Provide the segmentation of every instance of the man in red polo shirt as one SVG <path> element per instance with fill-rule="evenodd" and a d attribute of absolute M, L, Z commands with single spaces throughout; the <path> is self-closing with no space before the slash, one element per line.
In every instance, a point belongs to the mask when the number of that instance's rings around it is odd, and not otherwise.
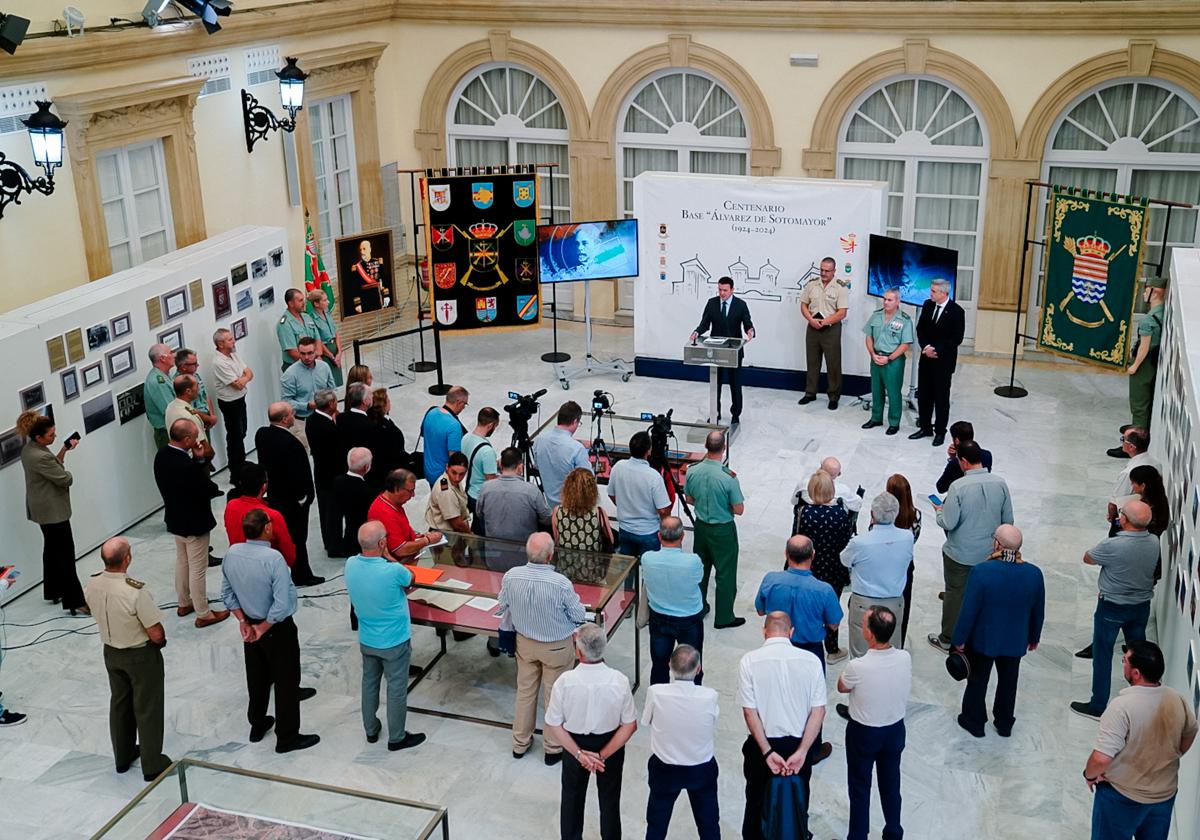
<path fill-rule="evenodd" d="M 289 569 L 293 567 L 296 557 L 296 549 L 282 514 L 266 505 L 263 500 L 267 487 L 266 472 L 257 464 L 247 460 L 239 470 L 237 484 L 230 494 L 224 514 L 224 522 L 230 546 L 247 541 L 243 531 L 243 518 L 248 511 L 256 508 L 263 509 L 269 517 L 272 527 L 271 547 L 281 553 Z"/>
<path fill-rule="evenodd" d="M 416 480 L 414 474 L 404 469 L 396 469 L 389 473 L 386 479 L 384 492 L 377 497 L 368 510 L 368 520 L 376 520 L 384 524 L 387 534 L 387 546 L 393 560 L 407 560 L 413 557 L 425 547 L 439 542 L 442 537 L 441 533 L 433 530 L 420 534 L 415 533 L 403 508 L 404 503 L 413 498 Z"/>

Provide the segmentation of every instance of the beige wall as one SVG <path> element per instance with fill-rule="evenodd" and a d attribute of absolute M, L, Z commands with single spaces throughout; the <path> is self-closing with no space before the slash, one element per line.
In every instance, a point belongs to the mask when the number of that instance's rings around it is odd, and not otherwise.
<path fill-rule="evenodd" d="M 380 160 L 416 168 L 432 162 L 418 142 L 421 130 L 444 131 L 445 100 L 425 104 L 427 91 L 453 85 L 440 66 L 469 45 L 488 42 L 545 63 L 563 78 L 546 78 L 561 96 L 581 98 L 582 125 L 571 126 L 574 208 L 582 214 L 615 208 L 614 125 L 588 125 L 601 108 L 601 94 L 623 100 L 634 81 L 617 91 L 605 85 L 622 64 L 641 50 L 664 49 L 670 36 L 687 35 L 694 49 L 707 48 L 713 61 L 749 78 L 762 97 L 758 104 L 774 134 L 750 140 L 766 149 L 762 170 L 791 176 L 817 173 L 804 151 L 813 148 L 822 130 L 835 133 L 845 111 L 820 113 L 824 103 L 845 88 L 845 76 L 880 54 L 904 50 L 907 39 L 928 38 L 928 51 L 946 57 L 961 72 L 981 77 L 1007 127 L 987 125 L 994 156 L 1005 163 L 992 168 L 985 236 L 991 242 L 981 271 L 977 347 L 1002 352 L 1010 347 L 1019 237 L 1021 180 L 1040 173 L 1040 145 L 1021 160 L 1016 143 L 1032 111 L 1060 77 L 1099 55 L 1129 51 L 1130 38 L 1115 23 L 1106 34 L 1078 35 L 1073 30 L 1017 34 L 996 24 L 929 26 L 927 15 L 886 31 L 849 32 L 821 17 L 818 30 L 732 23 L 728 28 L 605 24 L 548 25 L 540 22 L 545 5 L 514 8 L 513 17 L 540 21 L 526 24 L 430 23 L 397 0 L 393 18 L 357 26 L 345 0 L 288 10 L 290 30 L 279 30 L 282 12 L 234 17 L 236 23 L 211 39 L 180 35 L 181 50 L 171 55 L 106 66 L 103 32 L 93 42 L 96 62 L 84 71 L 8 76 L 0 59 L 0 84 L 26 80 L 45 81 L 53 97 L 141 80 L 185 76 L 187 56 L 227 49 L 239 65 L 242 46 L 279 42 L 285 55 L 373 40 L 389 43 L 375 74 Z M 273 137 L 249 155 L 244 150 L 235 70 L 235 90 L 199 100 L 195 110 L 196 142 L 208 234 L 245 222 L 285 225 L 294 254 L 302 247 L 303 213 L 288 206 L 279 138 Z M 0 224 L 0 250 L 8 257 L 0 286 L 0 306 L 12 307 L 87 280 L 82 231 L 67 162 L 54 197 L 30 196 Z M 1163 17 L 1163 31 L 1147 33 L 1145 20 L 1139 23 L 1139 38 L 1153 38 L 1152 54 L 1200 55 L 1200 15 Z M 27 163 L 29 147 L 23 135 L 0 137 L 0 151 Z M 817 68 L 792 68 L 787 61 L 791 52 L 816 52 L 821 57 Z M 376 16 L 392 15 L 391 0 L 356 0 Z M 592 301 L 599 315 L 612 314 L 616 295 L 597 294 Z M 1182 82 L 1200 96 L 1200 74 L 1188 66 Z M 117 3 L 95 0 L 96 16 L 117 15 Z M 341 9 L 340 28 L 320 27 L 329 11 Z M 312 13 L 311 25 L 300 29 L 322 35 L 295 34 L 303 16 Z M 256 91 L 277 107 L 276 94 L 265 85 Z M 1030 2 L 1022 8 L 1049 9 L 1052 4 Z M 454 13 L 457 0 L 444 0 L 443 6 Z"/>

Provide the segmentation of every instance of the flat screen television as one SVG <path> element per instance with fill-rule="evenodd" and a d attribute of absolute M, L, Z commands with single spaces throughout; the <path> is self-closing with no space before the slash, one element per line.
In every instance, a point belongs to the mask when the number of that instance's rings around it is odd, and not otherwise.
<path fill-rule="evenodd" d="M 872 234 L 869 241 L 867 293 L 872 296 L 882 297 L 889 288 L 895 287 L 900 290 L 902 303 L 919 307 L 929 298 L 930 284 L 934 279 L 946 279 L 950 284 L 953 298 L 958 264 L 958 251 L 911 241 Z"/>
<path fill-rule="evenodd" d="M 636 218 L 610 221 L 579 222 L 537 226 L 540 283 L 551 283 L 631 277 L 638 275 L 638 243 Z"/>

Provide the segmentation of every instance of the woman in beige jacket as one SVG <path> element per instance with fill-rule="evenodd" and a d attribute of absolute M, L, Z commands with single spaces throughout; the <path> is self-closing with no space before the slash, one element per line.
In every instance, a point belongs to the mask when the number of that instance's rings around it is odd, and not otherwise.
<path fill-rule="evenodd" d="M 49 449 L 57 436 L 53 419 L 28 410 L 17 419 L 17 430 L 28 439 L 21 456 L 25 477 L 27 518 L 41 527 L 44 539 L 43 558 L 43 595 L 46 600 L 57 603 L 61 600 L 63 608 L 74 615 L 78 612 L 89 614 L 75 568 L 76 554 L 70 522 L 71 513 L 70 492 L 73 476 L 62 464 L 66 455 L 74 446 L 74 442 L 65 442 L 56 454 Z"/>

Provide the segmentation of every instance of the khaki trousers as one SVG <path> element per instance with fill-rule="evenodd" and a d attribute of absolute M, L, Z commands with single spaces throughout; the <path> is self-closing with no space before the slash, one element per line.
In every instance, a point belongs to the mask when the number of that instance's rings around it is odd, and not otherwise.
<path fill-rule="evenodd" d="M 513 752 L 522 754 L 528 750 L 531 744 L 536 722 L 538 694 L 539 685 L 542 690 L 544 706 L 548 707 L 551 691 L 554 683 L 560 675 L 570 670 L 575 664 L 574 640 L 570 637 L 557 642 L 537 642 L 518 633 L 516 638 L 517 688 L 513 728 Z M 544 735 L 544 753 L 555 754 L 562 751 L 561 744 L 547 731 Z"/>
<path fill-rule="evenodd" d="M 178 602 L 181 607 L 191 603 L 198 617 L 206 615 L 210 612 L 206 587 L 206 574 L 208 561 L 209 533 L 204 535 L 187 537 L 175 536 L 176 552 L 175 582 Z"/>
<path fill-rule="evenodd" d="M 876 606 L 886 607 L 892 611 L 898 622 L 903 614 L 904 597 L 884 598 L 869 598 L 852 593 L 849 600 L 847 616 L 850 657 L 855 658 L 864 656 L 868 649 L 868 645 L 862 631 L 862 625 L 864 617 L 870 608 Z"/>
<path fill-rule="evenodd" d="M 807 364 L 805 392 L 807 396 L 815 396 L 818 392 L 822 360 L 824 360 L 827 370 L 827 392 L 830 399 L 840 398 L 842 384 L 841 355 L 842 323 L 840 323 L 818 330 L 806 326 L 805 336 Z"/>

